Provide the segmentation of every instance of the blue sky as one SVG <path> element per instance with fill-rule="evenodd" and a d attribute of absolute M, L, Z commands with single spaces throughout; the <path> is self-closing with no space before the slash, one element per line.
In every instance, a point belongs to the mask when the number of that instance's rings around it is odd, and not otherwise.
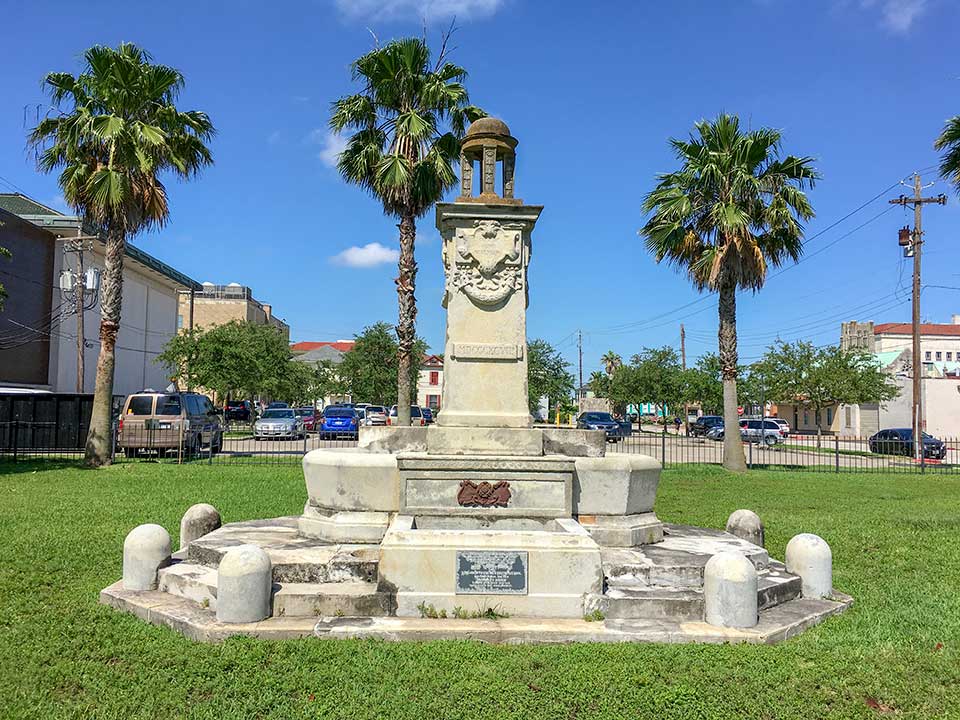
<path fill-rule="evenodd" d="M 424 21 L 433 42 L 456 14 L 455 60 L 467 68 L 472 100 L 508 123 L 518 140 L 517 195 L 545 208 L 534 234 L 528 333 L 555 343 L 574 364 L 576 330 L 584 333 L 584 374 L 588 377 L 608 348 L 628 357 L 645 346 L 679 345 L 679 323 L 686 323 L 689 358 L 716 348 L 716 302 L 699 297 L 682 275 L 654 263 L 635 234 L 644 219 L 639 206 L 657 174 L 675 167 L 666 139 L 687 134 L 695 121 L 722 111 L 737 113 L 747 124 L 782 128 L 787 152 L 816 156 L 823 179 L 810 195 L 818 217 L 808 225 L 807 260 L 771 278 L 764 291 L 739 297 L 741 355 L 749 361 L 775 338 L 837 342 L 840 320 L 907 321 L 910 272 L 896 243 L 898 227 L 912 220 L 912 213 L 888 206 L 884 200 L 908 189 L 884 190 L 915 170 L 925 169 L 924 182 L 936 181 L 933 141 L 947 117 L 960 113 L 960 58 L 954 50 L 960 24 L 960 5 L 948 0 L 883 0 L 597 3 L 519 0 L 321 0 L 313 2 L 17 2 L 0 0 L 5 67 L 0 77 L 0 190 L 15 187 L 44 202 L 58 203 L 56 177 L 38 175 L 24 142 L 25 129 L 46 106 L 39 82 L 47 71 L 78 71 L 80 52 L 90 44 L 134 41 L 187 76 L 181 106 L 206 110 L 219 130 L 212 147 L 216 164 L 191 183 L 170 182 L 171 222 L 163 230 L 136 238 L 135 243 L 200 281 L 245 283 L 291 325 L 294 340 L 344 339 L 377 320 L 395 321 L 395 223 L 361 190 L 343 183 L 330 163 L 338 147 L 325 130 L 331 101 L 352 90 L 348 64 L 372 45 L 371 30 L 382 40 L 422 31 Z M 950 204 L 925 210 L 924 284 L 959 287 L 960 202 L 942 181 L 925 192 L 950 194 Z M 430 213 L 419 225 L 419 331 L 437 352 L 443 349 L 439 239 Z M 923 318 L 943 323 L 960 310 L 960 291 L 929 288 L 923 294 Z M 878 194 L 879 198 L 834 228 L 829 226 Z"/>

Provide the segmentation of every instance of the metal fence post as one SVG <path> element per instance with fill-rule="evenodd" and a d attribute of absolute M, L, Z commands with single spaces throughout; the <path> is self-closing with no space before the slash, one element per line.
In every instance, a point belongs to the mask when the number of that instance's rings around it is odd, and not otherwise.
<path fill-rule="evenodd" d="M 667 465 L 666 460 L 666 419 L 664 414 L 664 421 L 663 430 L 661 438 L 661 447 L 662 467 L 666 468 Z"/>
<path fill-rule="evenodd" d="M 17 462 L 18 444 L 18 436 L 19 434 L 18 429 L 19 421 L 14 418 L 12 425 L 12 431 L 13 433 L 12 440 L 13 462 Z"/>
<path fill-rule="evenodd" d="M 748 466 L 751 470 L 753 466 L 752 458 L 753 452 L 753 448 L 754 442 L 748 442 Z M 761 427 L 761 434 L 763 431 Z"/>
<path fill-rule="evenodd" d="M 111 437 L 111 450 L 110 457 L 111 463 L 115 462 L 116 458 L 116 445 L 118 429 L 118 424 L 117 420 L 113 420 L 111 427 L 112 436 Z"/>
<path fill-rule="evenodd" d="M 838 473 L 840 472 L 840 465 L 839 442 L 839 435 L 834 435 L 835 443 L 835 472 Z"/>

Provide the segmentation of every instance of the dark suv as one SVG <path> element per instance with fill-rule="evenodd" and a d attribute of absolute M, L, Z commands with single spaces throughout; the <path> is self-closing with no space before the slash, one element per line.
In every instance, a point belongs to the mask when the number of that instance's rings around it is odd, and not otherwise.
<path fill-rule="evenodd" d="M 252 405 L 250 401 L 242 400 L 228 400 L 224 409 L 225 420 L 239 422 L 250 422 L 254 419 Z"/>
<path fill-rule="evenodd" d="M 722 426 L 724 422 L 723 416 L 709 415 L 705 415 L 698 418 L 694 423 L 690 425 L 690 435 L 696 437 L 705 435 L 707 431 L 716 426 Z"/>

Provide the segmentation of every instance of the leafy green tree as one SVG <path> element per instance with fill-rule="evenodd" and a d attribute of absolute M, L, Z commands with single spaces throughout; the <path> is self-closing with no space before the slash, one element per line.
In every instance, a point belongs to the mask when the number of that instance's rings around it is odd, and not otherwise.
<path fill-rule="evenodd" d="M 729 427 L 737 426 L 737 373 L 736 294 L 738 289 L 759 290 L 765 282 L 768 267 L 799 259 L 803 248 L 803 222 L 815 215 L 803 190 L 818 178 L 810 157 L 781 156 L 781 132 L 766 128 L 743 132 L 736 116 L 721 114 L 715 121 L 699 121 L 689 140 L 672 139 L 670 143 L 681 164 L 680 170 L 658 176 L 658 185 L 644 198 L 643 210 L 652 214 L 640 232 L 657 262 L 666 261 L 684 270 L 697 289 L 718 292 L 718 339 L 722 373 L 725 423 Z M 741 472 L 747 468 L 742 444 L 736 433 L 727 433 L 724 442 L 724 467 Z"/>
<path fill-rule="evenodd" d="M 954 185 L 960 195 L 960 115 L 951 118 L 947 121 L 941 133 L 937 138 L 934 145 L 935 149 L 943 153 L 939 170 L 942 177 Z"/>
<path fill-rule="evenodd" d="M 814 410 L 817 427 L 817 447 L 822 439 L 821 410 L 843 404 L 877 403 L 895 399 L 899 394 L 899 388 L 889 374 L 885 372 L 872 354 L 859 350 L 844 350 L 837 346 L 817 347 L 806 341 L 782 342 L 770 347 L 761 361 L 763 377 L 768 385 L 770 400 L 797 405 Z"/>
<path fill-rule="evenodd" d="M 682 369 L 679 357 L 674 349 L 669 347 L 663 347 L 654 349 L 646 348 L 632 357 L 629 365 L 622 366 L 616 370 L 610 380 L 610 397 L 616 403 L 625 405 L 633 404 L 639 407 L 642 403 L 653 402 L 661 414 L 665 419 L 668 408 L 675 407 L 689 399 L 689 395 L 692 390 L 688 373 Z"/>
<path fill-rule="evenodd" d="M 705 414 L 718 414 L 723 412 L 723 395 L 722 368 L 719 357 L 714 353 L 707 353 L 699 358 L 694 367 L 689 370 L 690 376 L 690 382 L 694 387 L 691 393 L 690 401 L 699 403 L 702 410 Z"/>
<path fill-rule="evenodd" d="M 540 405 L 541 398 L 547 397 L 551 408 L 560 408 L 565 402 L 569 402 L 575 386 L 574 376 L 570 371 L 570 364 L 546 341 L 536 339 L 527 342 L 528 376 L 528 400 L 531 413 L 536 413 Z"/>
<path fill-rule="evenodd" d="M 396 380 L 399 369 L 398 341 L 395 329 L 385 322 L 379 322 L 365 328 L 355 338 L 354 347 L 346 353 L 337 371 L 345 389 L 356 400 L 389 406 L 396 403 L 398 387 Z M 418 338 L 413 345 L 417 362 L 408 367 L 408 381 L 415 389 L 423 357 L 427 349 L 426 343 Z"/>
<path fill-rule="evenodd" d="M 280 397 L 289 392 L 291 387 L 290 374 L 299 370 L 291 370 L 292 355 L 284 335 L 275 327 L 235 320 L 206 330 L 199 328 L 192 333 L 185 333 L 170 339 L 157 359 L 175 373 L 186 373 L 185 379 L 189 385 L 215 391 L 221 402 L 232 395 L 250 398 L 260 395 Z"/>
<path fill-rule="evenodd" d="M 176 102 L 185 80 L 175 68 L 153 63 L 149 53 L 127 42 L 114 49 L 96 45 L 84 52 L 84 70 L 77 76 L 64 72 L 49 73 L 43 82 L 58 113 L 41 121 L 30 135 L 30 144 L 41 149 L 38 166 L 42 172 L 60 171 L 59 182 L 65 201 L 82 215 L 85 226 L 97 228 L 106 241 L 105 267 L 100 294 L 101 320 L 99 335 L 101 344 L 97 365 L 94 402 L 85 453 L 88 464 L 96 466 L 110 462 L 112 406 L 116 337 L 120 326 L 124 251 L 129 238 L 147 228 L 164 225 L 169 216 L 167 194 L 159 175 L 166 172 L 188 179 L 213 162 L 207 144 L 215 130 L 204 112 L 179 110 Z"/>
<path fill-rule="evenodd" d="M 484 115 L 480 109 L 470 105 L 465 83 L 466 70 L 447 61 L 446 41 L 435 63 L 424 39 L 404 38 L 379 46 L 356 60 L 352 66 L 353 77 L 364 86 L 359 93 L 340 98 L 334 103 L 329 127 L 335 132 L 352 132 L 337 166 L 344 179 L 365 189 L 382 203 L 385 214 L 398 218 L 400 251 L 397 276 L 399 361 L 397 374 L 398 424 L 409 425 L 413 370 L 418 369 L 421 361 L 415 350 L 417 337 L 415 328 L 416 308 L 415 290 L 417 269 L 414 254 L 417 221 L 457 182 L 452 166 L 459 156 L 466 123 Z"/>
<path fill-rule="evenodd" d="M 589 389 L 593 392 L 596 397 L 601 398 L 609 398 L 611 378 L 612 374 L 608 374 L 600 371 L 594 371 L 591 375 L 588 384 Z"/>

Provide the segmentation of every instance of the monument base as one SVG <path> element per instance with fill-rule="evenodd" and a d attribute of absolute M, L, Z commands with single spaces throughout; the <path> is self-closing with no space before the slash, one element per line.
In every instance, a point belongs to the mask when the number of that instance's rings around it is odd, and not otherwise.
<path fill-rule="evenodd" d="M 410 617 L 439 613 L 447 617 L 494 616 L 582 618 L 586 597 L 602 590 L 603 578 L 600 548 L 577 522 L 571 519 L 555 519 L 547 530 L 533 531 L 521 530 L 421 529 L 413 516 L 397 516 L 380 544 L 379 590 L 396 594 L 396 615 Z"/>

